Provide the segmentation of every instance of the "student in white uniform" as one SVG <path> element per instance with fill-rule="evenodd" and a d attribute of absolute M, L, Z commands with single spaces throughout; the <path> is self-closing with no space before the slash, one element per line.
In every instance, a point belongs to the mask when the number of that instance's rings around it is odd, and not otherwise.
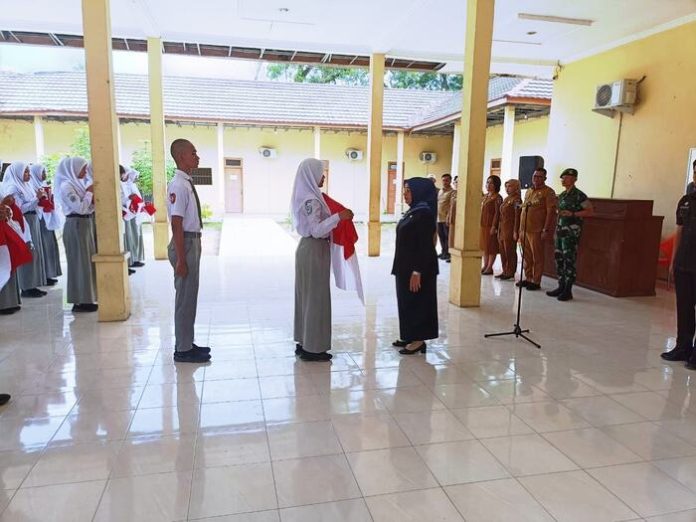
<path fill-rule="evenodd" d="M 21 299 L 16 270 L 11 273 L 9 278 L 5 285 L 0 290 L 0 315 L 11 315 L 17 312 L 21 309 Z M 22 239 L 26 241 L 28 237 L 28 228 L 25 222 L 25 231 L 23 231 L 17 222 L 12 219 L 13 214 L 10 206 L 14 201 L 13 196 L 4 194 L 4 188 L 0 183 L 0 221 L 7 222 Z"/>
<path fill-rule="evenodd" d="M 330 245 L 330 234 L 341 220 L 352 220 L 353 212 L 348 209 L 332 215 L 324 199 L 320 190 L 324 182 L 323 165 L 321 161 L 316 159 L 305 159 L 299 165 L 294 184 L 291 205 L 294 227 L 301 237 L 296 252 L 295 283 L 294 337 L 297 344 L 295 353 L 306 361 L 329 361 L 333 356 L 327 352 L 331 349 L 331 316 L 330 271 L 331 262 Z"/>
<path fill-rule="evenodd" d="M 41 242 L 43 247 L 44 257 L 44 264 L 48 286 L 53 286 L 58 282 L 57 277 L 62 275 L 59 250 L 55 232 L 59 225 L 58 211 L 54 209 L 47 213 L 43 208 L 39 207 L 37 210 L 40 224 Z M 52 195 L 49 198 L 49 188 L 46 184 L 47 174 L 44 165 L 40 164 L 32 164 L 30 167 L 30 184 L 33 190 L 37 192 L 42 189 L 52 204 L 54 201 Z"/>
<path fill-rule="evenodd" d="M 128 174 L 125 168 L 121 165 L 119 165 L 120 184 L 121 194 L 122 218 L 124 222 L 124 251 L 129 253 L 128 264 L 128 276 L 132 275 L 136 272 L 133 268 L 133 257 L 132 245 L 133 241 L 132 234 L 132 229 L 130 225 L 130 222 L 135 219 L 135 215 L 130 208 L 130 197 L 131 193 L 128 178 Z"/>
<path fill-rule="evenodd" d="M 86 186 L 84 180 L 87 175 L 88 165 L 86 160 L 77 156 L 62 159 L 58 166 L 55 181 L 55 191 L 56 199 L 66 217 L 63 238 L 67 261 L 67 302 L 73 304 L 72 312 L 94 312 L 98 310 L 97 300 L 96 273 L 92 258 L 96 251 L 93 220 L 94 208 L 92 185 Z"/>
<path fill-rule="evenodd" d="M 133 258 L 133 267 L 137 268 L 145 266 L 144 246 L 142 231 L 142 208 L 139 208 L 131 225 L 133 240 L 131 254 Z M 130 193 L 144 202 L 142 195 L 137 185 L 137 181 L 141 173 L 132 168 L 127 170 L 127 180 Z"/>
<path fill-rule="evenodd" d="M 195 148 L 189 140 L 177 139 L 172 143 L 170 151 L 177 166 L 176 174 L 167 187 L 168 199 L 167 208 L 172 230 L 172 238 L 168 247 L 168 256 L 174 271 L 174 284 L 176 292 L 175 305 L 175 345 L 174 362 L 202 363 L 210 360 L 210 348 L 197 346 L 194 342 L 194 333 L 199 285 L 199 272 L 201 253 L 201 241 L 202 221 L 200 201 L 191 176 L 192 170 L 198 167 L 199 159 Z"/>
<path fill-rule="evenodd" d="M 28 165 L 22 162 L 13 162 L 6 171 L 3 180 L 4 194 L 14 196 L 16 205 L 21 211 L 31 234 L 32 262 L 17 268 L 18 280 L 22 297 L 29 298 L 37 298 L 45 296 L 47 292 L 40 290 L 38 286 L 47 286 L 47 280 L 44 262 L 44 253 L 41 238 L 40 220 L 37 212 L 40 198 L 45 196 L 43 189 L 34 190 L 30 182 L 31 177 Z"/>

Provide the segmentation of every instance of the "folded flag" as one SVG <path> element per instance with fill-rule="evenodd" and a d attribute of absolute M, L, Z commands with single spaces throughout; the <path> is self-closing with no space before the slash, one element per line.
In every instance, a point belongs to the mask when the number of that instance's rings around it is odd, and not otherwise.
<path fill-rule="evenodd" d="M 332 267 L 336 286 L 341 289 L 356 291 L 362 303 L 365 304 L 361 277 L 358 260 L 355 249 L 355 245 L 358 239 L 358 234 L 352 221 L 345 220 L 340 222 L 332 232 L 331 237 L 331 255 Z M 347 209 L 341 204 L 323 193 L 324 199 L 332 215 Z"/>
<path fill-rule="evenodd" d="M 151 216 L 155 214 L 156 213 L 156 209 L 152 203 L 150 202 L 146 202 L 143 207 L 142 212 L 144 212 Z"/>
<path fill-rule="evenodd" d="M 32 254 L 30 249 L 25 242 L 7 222 L 0 222 L 0 289 L 2 289 L 9 279 L 12 273 L 20 266 L 32 262 Z"/>
<path fill-rule="evenodd" d="M 130 195 L 130 202 L 129 209 L 132 213 L 136 214 L 140 209 L 140 206 L 143 202 L 142 198 L 141 198 L 135 194 Z"/>

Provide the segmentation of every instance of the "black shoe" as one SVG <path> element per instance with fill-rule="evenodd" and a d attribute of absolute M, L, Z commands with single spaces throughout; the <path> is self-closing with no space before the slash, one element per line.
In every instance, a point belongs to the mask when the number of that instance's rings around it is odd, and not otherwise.
<path fill-rule="evenodd" d="M 696 360 L 695 360 L 692 358 L 691 358 L 686 362 L 685 367 L 690 370 L 696 370 Z"/>
<path fill-rule="evenodd" d="M 192 343 L 192 349 L 195 350 L 200 351 L 198 352 L 209 354 L 211 351 L 210 347 L 207 347 L 199 346 L 194 343 Z"/>
<path fill-rule="evenodd" d="M 7 404 L 10 400 L 11 399 L 11 395 L 7 394 L 0 394 L 0 406 Z"/>
<path fill-rule="evenodd" d="M 447 257 L 449 258 L 445 259 L 446 264 L 447 263 L 451 263 L 451 257 Z"/>
<path fill-rule="evenodd" d="M 191 349 L 191 350 L 183 352 L 175 352 L 173 358 L 175 362 L 188 363 L 204 363 L 210 361 L 211 358 L 210 354 L 204 353 L 195 349 Z"/>
<path fill-rule="evenodd" d="M 34 288 L 26 290 L 22 290 L 21 295 L 21 297 L 30 298 L 37 298 L 44 297 L 48 293 L 37 288 Z"/>
<path fill-rule="evenodd" d="M 130 268 L 128 268 L 128 274 L 129 276 L 135 274 L 136 272 L 136 271 Z"/>
<path fill-rule="evenodd" d="M 573 299 L 572 290 L 573 283 L 567 283 L 564 287 L 564 288 L 560 295 L 557 297 L 558 301 L 562 301 L 563 302 L 568 301 Z"/>
<path fill-rule="evenodd" d="M 409 341 L 405 341 L 398 339 L 392 343 L 392 346 L 400 348 L 406 347 L 406 346 L 411 343 Z"/>
<path fill-rule="evenodd" d="M 137 261 L 132 264 L 133 267 L 141 267 L 145 266 L 145 263 Z"/>
<path fill-rule="evenodd" d="M 84 304 L 74 304 L 72 308 L 72 313 L 85 313 L 96 312 L 98 309 L 98 304 L 86 303 Z"/>
<path fill-rule="evenodd" d="M 48 278 L 47 281 L 47 286 L 53 286 L 57 284 L 58 282 L 58 280 L 53 278 Z"/>
<path fill-rule="evenodd" d="M 441 259 L 445 259 L 445 255 L 446 254 L 442 253 L 438 255 L 438 258 Z"/>
<path fill-rule="evenodd" d="M 668 352 L 661 353 L 660 356 L 663 360 L 670 361 L 687 361 L 690 359 L 693 349 L 689 349 L 676 347 Z"/>
<path fill-rule="evenodd" d="M 300 356 L 305 353 L 306 353 L 303 348 L 301 344 L 297 343 L 296 342 L 295 354 L 296 356 Z"/>
<path fill-rule="evenodd" d="M 560 296 L 563 292 L 565 287 L 565 285 L 563 282 L 559 281 L 558 283 L 558 287 L 556 289 L 549 291 L 546 292 L 546 295 L 552 297 L 556 297 Z"/>
<path fill-rule="evenodd" d="M 332 359 L 332 355 L 327 352 L 315 353 L 304 351 L 304 353 L 300 356 L 301 360 L 311 362 L 327 362 Z"/>
<path fill-rule="evenodd" d="M 525 288 L 530 291 L 535 291 L 540 289 L 541 288 L 540 284 L 532 283 L 530 283 L 528 282 Z"/>
<path fill-rule="evenodd" d="M 21 310 L 21 306 L 15 306 L 17 307 L 13 307 L 0 310 L 0 315 L 11 315 Z"/>
<path fill-rule="evenodd" d="M 510 275 L 506 275 L 502 274 L 498 276 L 497 277 L 502 281 L 509 280 L 513 278 L 515 276 Z"/>
<path fill-rule="evenodd" d="M 520 280 L 520 281 L 516 283 L 516 286 L 520 288 L 526 288 L 529 283 L 528 281 L 524 280 Z"/>
<path fill-rule="evenodd" d="M 425 342 L 422 342 L 422 344 L 416 348 L 412 350 L 408 350 L 407 348 L 402 348 L 399 352 L 400 354 L 407 355 L 411 355 L 419 353 L 426 353 L 427 349 L 427 346 Z"/>

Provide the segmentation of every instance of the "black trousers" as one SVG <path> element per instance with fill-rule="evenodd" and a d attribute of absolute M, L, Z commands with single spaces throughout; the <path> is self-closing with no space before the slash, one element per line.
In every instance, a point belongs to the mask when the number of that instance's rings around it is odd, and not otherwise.
<path fill-rule="evenodd" d="M 693 347 L 694 337 L 696 333 L 696 272 L 689 272 L 675 269 L 674 274 L 677 311 L 677 334 L 676 347 L 690 351 L 693 351 Z"/>
<path fill-rule="evenodd" d="M 421 275 L 421 289 L 417 292 L 410 292 L 410 274 L 396 276 L 396 290 L 400 332 L 399 333 L 401 340 L 410 342 L 415 341 L 435 339 L 439 336 L 437 289 L 437 278 L 435 274 Z"/>
<path fill-rule="evenodd" d="M 449 224 L 445 222 L 437 222 L 437 232 L 439 239 L 441 247 L 441 255 L 449 255 L 448 245 L 449 241 Z"/>

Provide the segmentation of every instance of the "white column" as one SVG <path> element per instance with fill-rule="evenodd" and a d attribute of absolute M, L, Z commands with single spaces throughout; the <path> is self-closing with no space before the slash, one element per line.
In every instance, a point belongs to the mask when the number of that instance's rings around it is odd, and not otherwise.
<path fill-rule="evenodd" d="M 400 217 L 403 212 L 403 204 L 402 191 L 404 175 L 404 171 L 403 167 L 404 163 L 404 149 L 405 135 L 403 131 L 398 131 L 397 136 L 397 149 L 396 168 L 395 191 L 395 214 Z"/>
<path fill-rule="evenodd" d="M 225 209 L 225 194 L 226 190 L 225 183 L 226 183 L 225 176 L 225 160 L 224 137 L 224 123 L 218 121 L 217 128 L 217 143 L 218 171 L 216 178 L 218 200 L 218 204 L 224 213 Z"/>
<path fill-rule="evenodd" d="M 319 126 L 315 126 L 313 129 L 314 145 L 314 159 L 321 159 L 321 131 Z"/>
<path fill-rule="evenodd" d="M 122 144 L 121 126 L 120 119 L 117 119 L 117 140 L 119 159 L 119 163 L 127 167 L 130 162 L 126 160 L 125 161 Z"/>
<path fill-rule="evenodd" d="M 503 138 L 502 146 L 501 169 L 501 180 L 506 181 L 515 177 L 513 170 L 513 153 L 514 139 L 515 117 L 515 105 L 506 105 L 504 111 Z"/>
<path fill-rule="evenodd" d="M 450 172 L 453 178 L 458 175 L 459 161 L 460 149 L 461 127 L 460 121 L 454 124 L 453 133 L 452 153 L 451 168 Z"/>
<path fill-rule="evenodd" d="M 45 145 L 43 123 L 43 118 L 40 116 L 34 116 L 35 149 L 36 159 L 37 163 L 41 162 L 41 158 L 45 155 Z"/>

